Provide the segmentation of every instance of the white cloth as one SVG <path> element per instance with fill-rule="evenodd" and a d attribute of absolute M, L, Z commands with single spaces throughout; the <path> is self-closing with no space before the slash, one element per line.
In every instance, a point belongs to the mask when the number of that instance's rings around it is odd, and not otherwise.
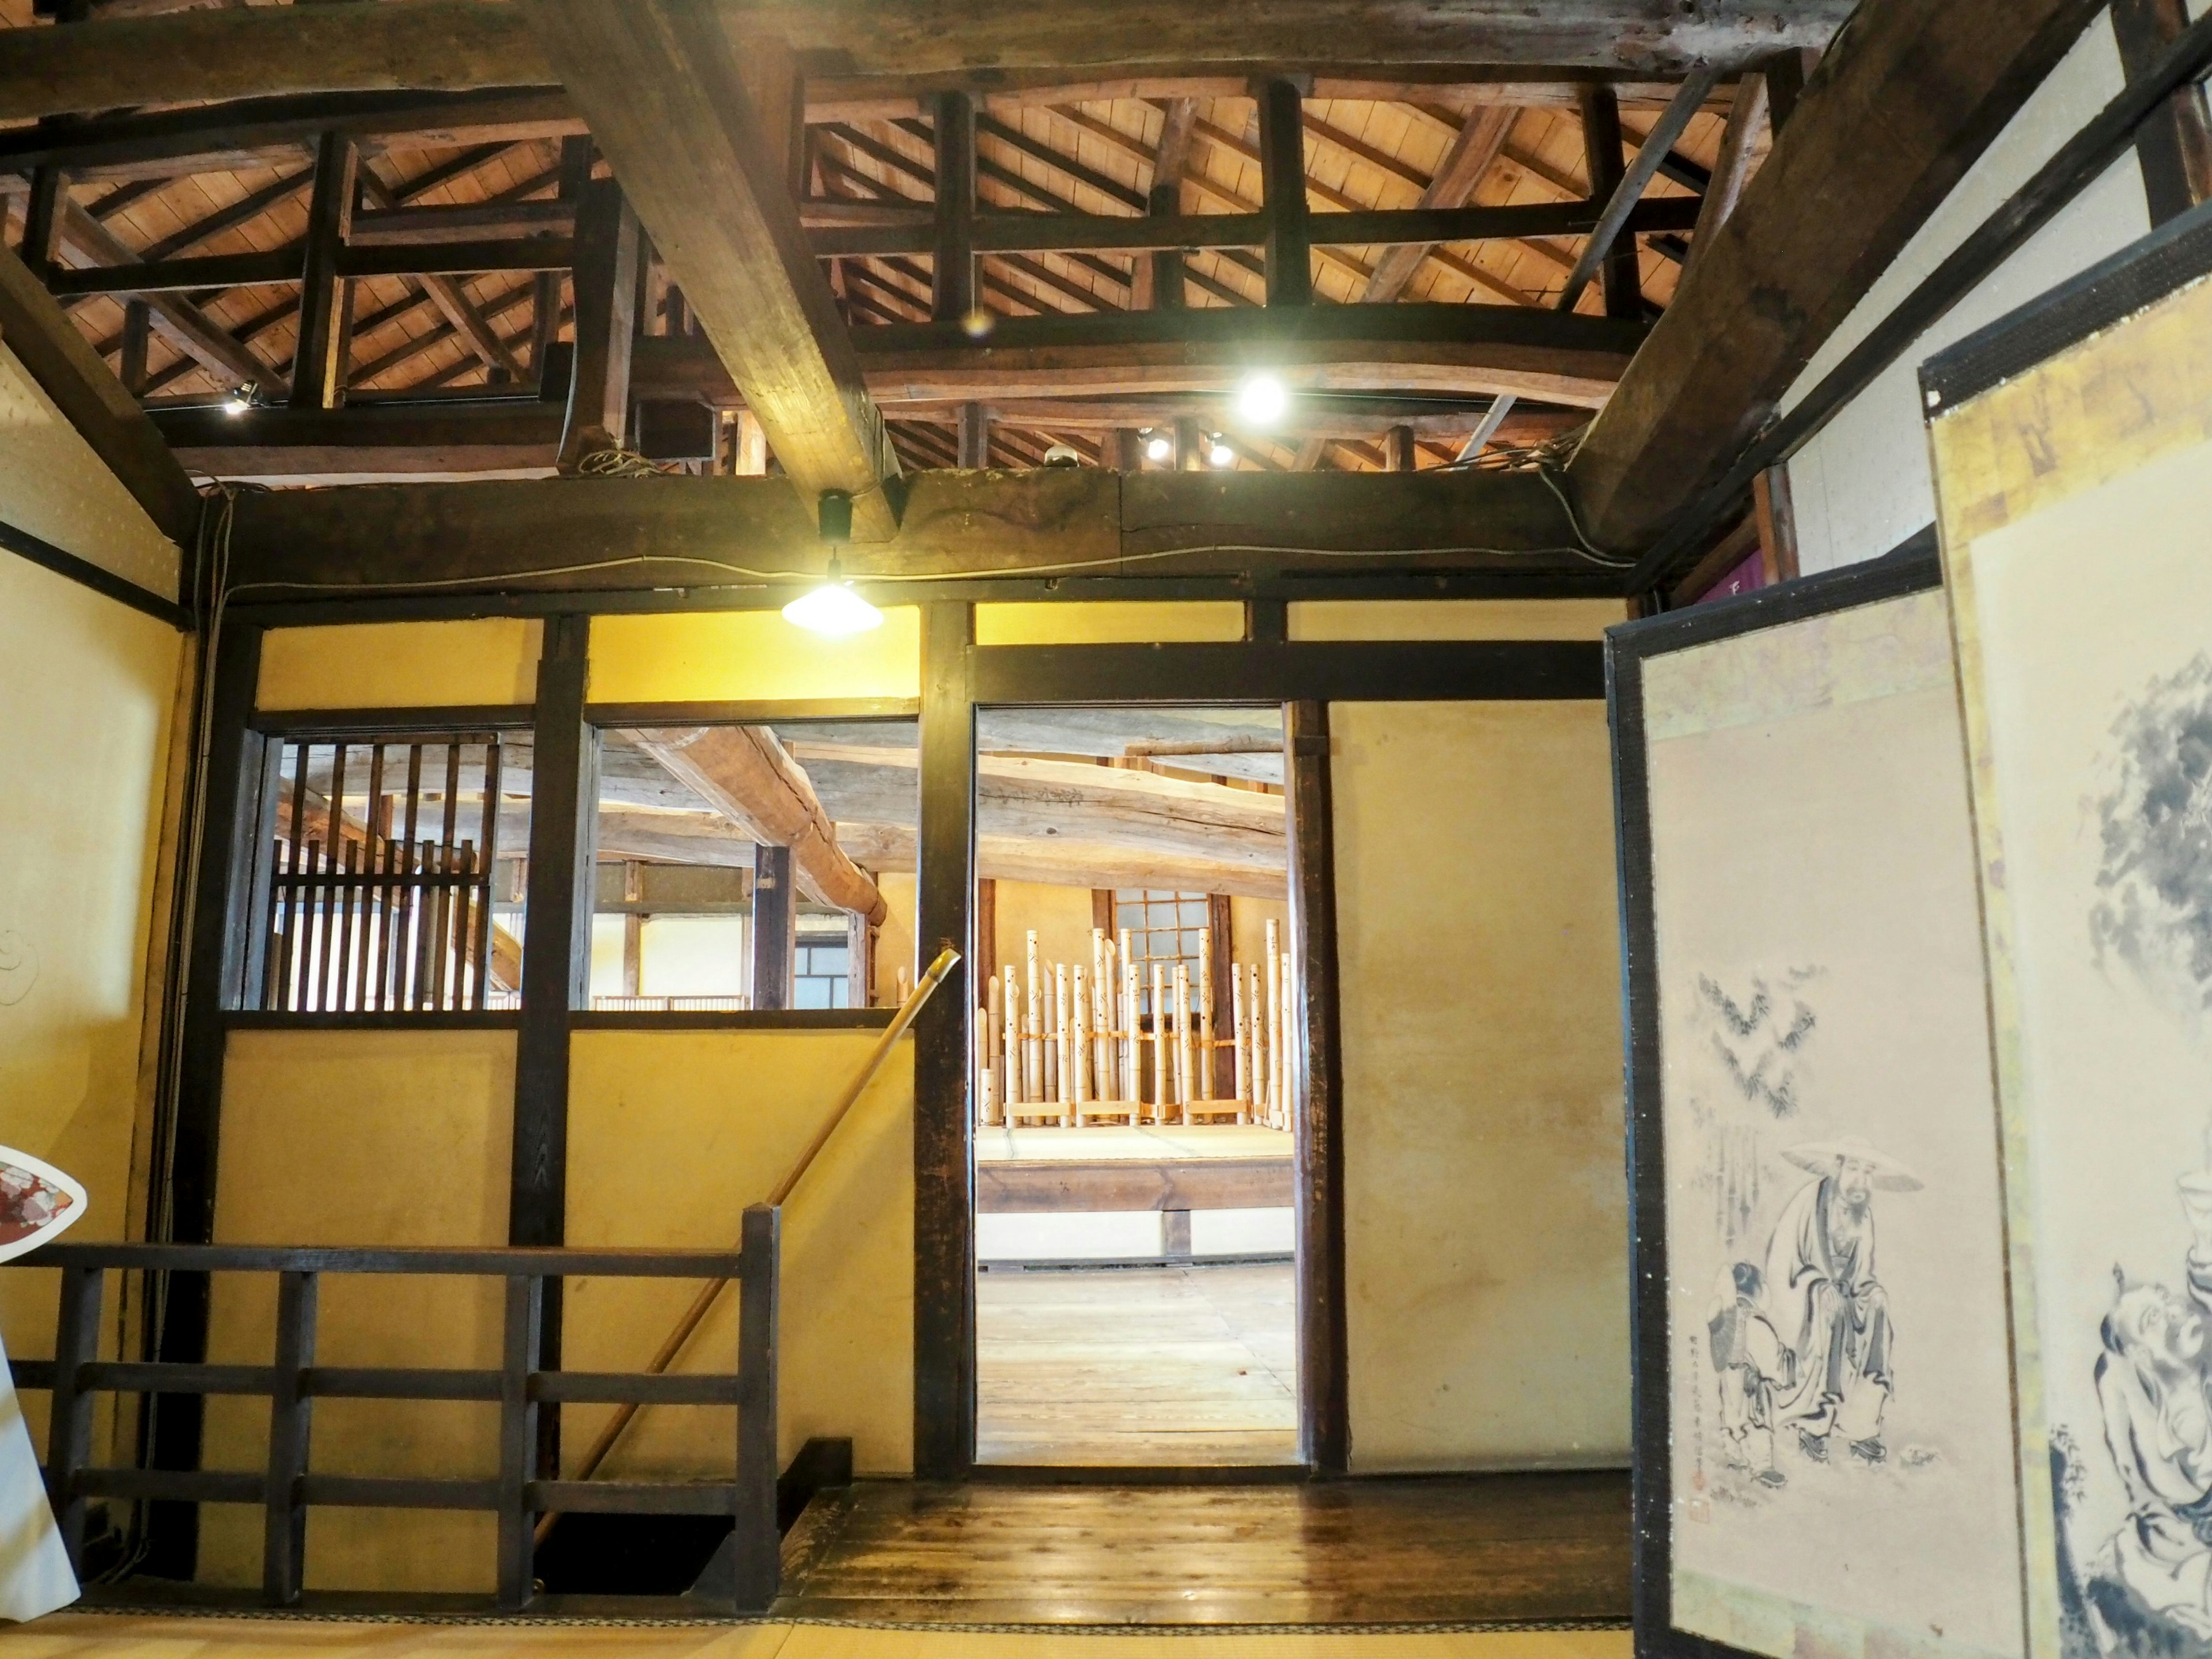
<path fill-rule="evenodd" d="M 4 1348 L 0 1348 L 0 1620 L 28 1621 L 76 1601 L 81 1592 L 48 1501 L 40 1468 L 7 1364 Z"/>

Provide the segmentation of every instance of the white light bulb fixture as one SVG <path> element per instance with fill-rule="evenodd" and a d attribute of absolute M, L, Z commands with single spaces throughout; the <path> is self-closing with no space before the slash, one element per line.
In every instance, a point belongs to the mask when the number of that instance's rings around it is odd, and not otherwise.
<path fill-rule="evenodd" d="M 236 387 L 222 406 L 226 415 L 232 417 L 242 416 L 252 408 L 256 388 L 252 383 L 246 383 Z"/>
<path fill-rule="evenodd" d="M 831 544 L 824 583 L 782 607 L 782 616 L 793 625 L 826 637 L 847 637 L 877 629 L 884 623 L 883 612 L 856 593 L 842 577 L 836 544 L 849 539 L 851 529 L 851 497 L 842 491 L 825 491 L 819 503 L 819 520 L 823 538 Z"/>
<path fill-rule="evenodd" d="M 1280 378 L 1272 373 L 1260 372 L 1248 376 L 1240 385 L 1235 397 L 1235 410 L 1239 421 L 1246 425 L 1265 428 L 1276 425 L 1289 410 L 1290 392 Z"/>
<path fill-rule="evenodd" d="M 1217 469 L 1227 469 L 1234 466 L 1237 458 L 1235 451 L 1219 436 L 1212 439 L 1207 458 L 1211 465 Z"/>
<path fill-rule="evenodd" d="M 1144 453 L 1147 459 L 1156 463 L 1164 463 L 1171 459 L 1174 447 L 1172 441 L 1164 434 L 1152 432 L 1146 436 L 1144 446 Z"/>

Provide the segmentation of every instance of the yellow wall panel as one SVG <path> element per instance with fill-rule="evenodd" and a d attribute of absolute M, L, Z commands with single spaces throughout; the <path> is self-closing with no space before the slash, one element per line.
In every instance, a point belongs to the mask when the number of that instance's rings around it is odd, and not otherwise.
<path fill-rule="evenodd" d="M 515 1037 L 511 1031 L 240 1030 L 228 1039 L 222 1121 L 215 1237 L 222 1243 L 504 1245 L 507 1237 Z M 503 1285 L 491 1279 L 329 1273 L 322 1278 L 318 1361 L 330 1365 L 495 1368 L 501 1363 Z M 319 1508 L 310 1514 L 307 1563 L 310 1588 L 485 1591 L 495 1585 L 495 1518 L 490 1514 Z M 310 1467 L 330 1474 L 489 1478 L 497 1474 L 497 1408 L 489 1404 L 328 1400 L 315 1405 Z M 273 1348 L 274 1278 L 224 1273 L 216 1277 L 210 1358 L 219 1363 L 268 1364 Z M 221 1583 L 258 1584 L 263 1526 L 260 1510 L 209 1505 L 203 1519 L 201 1577 Z M 206 1467 L 258 1469 L 266 1464 L 267 1405 L 260 1401 L 211 1399 L 208 1410 Z"/>
<path fill-rule="evenodd" d="M 489 618 L 462 621 L 353 624 L 271 629 L 264 637 L 256 706 L 271 710 L 529 705 L 534 702 L 543 624 L 533 619 Z"/>
<path fill-rule="evenodd" d="M 975 606 L 975 641 L 981 646 L 1060 645 L 1237 641 L 1246 637 L 1246 608 L 1241 601 L 1053 602 L 983 604 Z"/>
<path fill-rule="evenodd" d="M 132 1159 L 149 921 L 155 902 L 173 713 L 182 664 L 182 638 L 167 625 L 12 555 L 0 553 L 0 1139 L 51 1162 L 82 1182 L 89 1205 L 73 1237 L 113 1241 L 133 1232 Z M 0 1324 L 9 1352 L 28 1356 L 52 1352 L 58 1276 L 27 1267 L 0 1273 Z M 44 1446 L 46 1395 L 22 1396 L 36 1443 Z M 100 1447 L 107 1447 L 105 1401 Z"/>
<path fill-rule="evenodd" d="M 595 617 L 592 627 L 590 699 L 600 702 L 766 702 L 823 699 L 915 699 L 920 696 L 920 612 L 916 607 L 886 608 L 882 628 L 842 639 L 829 639 L 790 624 L 775 611 L 611 616 Z"/>
<path fill-rule="evenodd" d="M 568 1237 L 574 1245 L 727 1249 L 738 1240 L 742 1211 L 782 1180 L 879 1037 L 878 1031 L 581 1031 L 572 1038 Z M 781 1458 L 787 1463 L 809 1437 L 851 1437 L 860 1473 L 901 1475 L 912 1470 L 913 1180 L 913 1044 L 903 1042 L 783 1209 L 779 1372 Z M 571 1283 L 565 1308 L 566 1363 L 581 1370 L 641 1368 L 696 1291 L 679 1282 L 586 1279 Z M 659 1407 L 642 1413 L 606 1464 L 610 1477 L 728 1476 L 734 1451 L 733 1414 L 728 1408 Z M 735 1369 L 737 1297 L 726 1292 L 680 1357 L 676 1369 L 709 1371 Z M 612 1408 L 570 1406 L 564 1419 L 564 1446 L 585 1446 Z"/>
<path fill-rule="evenodd" d="M 1334 600 L 1293 601 L 1288 607 L 1288 637 L 1294 641 L 1598 640 L 1607 628 L 1627 619 L 1624 600 L 1605 599 Z"/>
<path fill-rule="evenodd" d="M 166 599 L 178 597 L 180 553 L 4 345 L 0 343 L 0 520 Z"/>
<path fill-rule="evenodd" d="M 1626 1462 L 1629 1443 L 1628 1263 L 1612 801 L 1605 704 L 1589 702 L 1336 704 L 1330 711 L 1343 1053 L 1349 1373 L 1353 1466 L 1359 1472 Z"/>

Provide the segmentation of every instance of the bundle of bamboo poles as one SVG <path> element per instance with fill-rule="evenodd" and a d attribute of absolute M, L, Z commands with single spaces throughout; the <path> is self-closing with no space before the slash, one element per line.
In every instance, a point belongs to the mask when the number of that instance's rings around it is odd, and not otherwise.
<path fill-rule="evenodd" d="M 1290 958 L 1281 949 L 1278 922 L 1267 921 L 1264 963 L 1231 963 L 1228 1033 L 1221 1034 L 1210 933 L 1200 934 L 1200 957 L 1195 975 L 1186 963 L 1150 964 L 1149 993 L 1131 951 L 1130 930 L 1091 929 L 1091 963 L 1041 963 L 1037 932 L 1027 933 L 1024 976 L 1010 963 L 986 985 L 986 1000 L 977 1007 L 974 1096 L 983 1127 L 1041 1123 L 1076 1128 L 1091 1123 L 1160 1124 L 1231 1121 L 1287 1129 L 1291 1123 L 1292 997 Z M 1224 1098 L 1217 1093 L 1215 1055 L 1224 1048 L 1232 1053 L 1233 1092 Z"/>

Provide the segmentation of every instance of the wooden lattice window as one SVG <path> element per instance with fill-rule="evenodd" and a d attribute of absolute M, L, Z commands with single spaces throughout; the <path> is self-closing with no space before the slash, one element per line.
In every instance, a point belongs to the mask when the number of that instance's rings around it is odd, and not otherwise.
<path fill-rule="evenodd" d="M 502 741 L 495 733 L 395 738 L 284 738 L 273 770 L 272 830 L 259 923 L 262 932 L 261 1007 L 282 1012 L 457 1012 L 514 1006 L 520 979 L 520 945 L 495 911 L 520 911 L 520 865 L 506 866 L 511 893 L 501 894 Z M 507 803 L 518 846 L 526 847 L 526 801 Z"/>

